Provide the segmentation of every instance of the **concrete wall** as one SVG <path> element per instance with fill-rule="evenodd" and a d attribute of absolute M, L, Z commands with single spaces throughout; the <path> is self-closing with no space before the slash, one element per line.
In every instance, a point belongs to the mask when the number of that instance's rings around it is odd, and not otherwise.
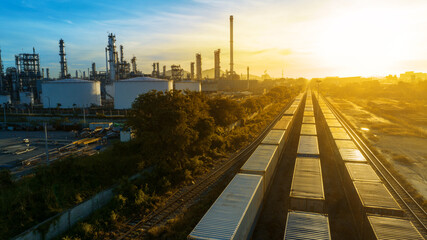
<path fill-rule="evenodd" d="M 111 188 L 106 190 L 99 193 L 90 199 L 80 204 L 73 208 L 58 214 L 35 226 L 23 233 L 12 239 L 19 240 L 47 240 L 52 239 L 65 232 L 71 229 L 72 226 L 79 221 L 87 217 L 95 211 L 103 206 L 110 201 L 113 196 L 113 188 Z M 48 229 L 45 233 L 40 229 Z"/>

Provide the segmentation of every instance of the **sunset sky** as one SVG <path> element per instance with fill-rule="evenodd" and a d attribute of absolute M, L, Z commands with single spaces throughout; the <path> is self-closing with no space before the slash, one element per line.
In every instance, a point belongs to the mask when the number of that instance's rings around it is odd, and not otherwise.
<path fill-rule="evenodd" d="M 111 1 L 55 0 L 22 1 L 4 0 L 0 2 L 0 47 L 5 67 L 14 66 L 14 54 L 32 51 L 33 45 L 40 54 L 42 68 L 51 68 L 51 77 L 57 77 L 59 70 L 58 40 L 62 37 L 65 42 L 69 71 L 74 77 L 75 69 L 86 70 L 95 61 L 99 70 L 105 70 L 105 50 L 108 32 L 116 34 L 117 45 L 124 44 L 125 60 L 136 55 L 139 69 L 146 73 L 151 72 L 151 62 L 158 62 L 162 65 L 180 64 L 187 71 L 191 61 L 195 61 L 195 53 L 200 52 L 203 60 L 202 69 L 213 69 L 213 53 L 215 49 L 221 48 L 221 70 L 229 69 L 229 15 L 234 15 L 235 69 L 237 73 L 246 72 L 246 66 L 250 66 L 252 74 L 261 75 L 266 70 L 271 76 L 280 77 L 283 69 L 285 77 L 366 76 L 380 76 L 408 71 L 427 72 L 427 0 L 283 0 L 245 1 L 241 0 L 145 1 Z"/>

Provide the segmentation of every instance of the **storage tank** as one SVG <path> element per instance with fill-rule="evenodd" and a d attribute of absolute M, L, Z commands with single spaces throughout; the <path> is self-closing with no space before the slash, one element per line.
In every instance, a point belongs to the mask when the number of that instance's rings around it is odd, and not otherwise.
<path fill-rule="evenodd" d="M 0 95 L 0 104 L 4 104 L 6 103 L 10 104 L 11 103 L 11 99 L 10 95 Z"/>
<path fill-rule="evenodd" d="M 169 80 L 153 78 L 149 77 L 138 77 L 130 79 L 124 80 L 114 82 L 114 105 L 115 109 L 127 109 L 131 108 L 132 104 L 139 95 L 146 93 L 152 90 L 163 91 L 168 91 L 173 90 L 173 81 Z"/>
<path fill-rule="evenodd" d="M 20 100 L 20 104 L 26 104 L 30 105 L 34 104 L 34 100 L 33 93 L 31 92 L 20 92 L 19 95 Z"/>
<path fill-rule="evenodd" d="M 175 82 L 174 85 L 174 89 L 177 90 L 181 90 L 183 91 L 188 90 L 192 91 L 201 92 L 201 82 L 191 81 L 183 81 L 179 82 Z"/>
<path fill-rule="evenodd" d="M 91 81 L 79 79 L 62 79 L 64 80 L 50 81 L 42 83 L 42 91 L 43 95 L 42 100 L 44 108 L 55 108 L 59 106 L 61 108 L 85 107 L 89 107 L 92 105 L 101 105 L 101 97 L 100 82 Z"/>

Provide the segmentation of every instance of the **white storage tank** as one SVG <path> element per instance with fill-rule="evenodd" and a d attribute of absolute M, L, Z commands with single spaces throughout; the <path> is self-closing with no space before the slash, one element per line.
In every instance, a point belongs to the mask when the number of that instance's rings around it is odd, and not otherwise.
<path fill-rule="evenodd" d="M 33 93 L 31 92 L 20 92 L 19 95 L 20 100 L 20 104 L 26 104 L 30 105 L 34 104 L 34 100 Z"/>
<path fill-rule="evenodd" d="M 101 101 L 100 82 L 91 81 L 79 79 L 63 79 L 61 80 L 53 81 L 49 81 L 42 83 L 42 100 L 44 108 L 55 108 L 59 106 L 60 108 L 89 107 L 93 105 L 101 106 Z"/>
<path fill-rule="evenodd" d="M 175 82 L 174 85 L 174 89 L 177 90 L 181 90 L 183 91 L 188 90 L 192 91 L 201 92 L 201 82 L 193 81 L 181 81 L 179 82 Z"/>
<path fill-rule="evenodd" d="M 150 77 L 137 77 L 132 79 L 122 80 L 114 82 L 114 105 L 115 109 L 127 109 L 131 108 L 132 104 L 139 95 L 146 93 L 152 90 L 163 91 L 168 91 L 173 90 L 173 81 L 169 80 L 152 78 Z"/>
<path fill-rule="evenodd" d="M 0 104 L 4 104 L 6 103 L 10 104 L 11 102 L 11 100 L 10 95 L 0 95 Z"/>

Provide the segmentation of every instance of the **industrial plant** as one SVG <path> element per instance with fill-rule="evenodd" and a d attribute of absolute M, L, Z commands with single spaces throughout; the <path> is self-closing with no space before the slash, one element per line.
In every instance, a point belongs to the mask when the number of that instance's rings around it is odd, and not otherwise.
<path fill-rule="evenodd" d="M 85 71 L 76 70 L 74 78 L 71 74 L 67 65 L 66 43 L 64 39 L 59 39 L 59 56 L 60 72 L 57 78 L 51 76 L 48 68 L 41 68 L 39 55 L 33 47 L 33 53 L 21 53 L 15 56 L 15 66 L 6 68 L 4 73 L 0 50 L 0 104 L 7 107 L 26 106 L 45 108 L 79 108 L 100 107 L 110 109 L 126 109 L 131 108 L 132 103 L 138 95 L 154 90 L 160 91 L 185 90 L 210 92 L 225 91 L 245 91 L 258 84 L 257 80 L 250 80 L 248 75 L 246 81 L 241 81 L 241 77 L 234 72 L 233 47 L 233 16 L 230 16 L 230 70 L 221 71 L 220 61 L 221 49 L 215 49 L 214 54 L 213 74 L 209 76 L 203 76 L 202 61 L 202 53 L 195 53 L 195 62 L 190 62 L 190 72 L 186 72 L 180 65 L 171 65 L 170 70 L 164 65 L 161 72 L 159 62 L 152 62 L 152 73 L 144 73 L 138 71 L 135 55 L 129 61 L 125 60 L 123 44 L 116 48 L 116 36 L 112 33 L 108 34 L 107 44 L 105 48 L 105 71 L 98 71 L 95 62 Z"/>

